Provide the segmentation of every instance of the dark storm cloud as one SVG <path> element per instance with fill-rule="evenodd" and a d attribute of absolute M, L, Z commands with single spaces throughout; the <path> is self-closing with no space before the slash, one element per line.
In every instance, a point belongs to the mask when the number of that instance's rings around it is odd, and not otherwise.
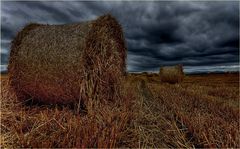
<path fill-rule="evenodd" d="M 14 33 L 11 29 L 12 28 L 10 28 L 6 26 L 2 26 L 1 29 L 1 37 L 5 38 L 6 39 L 12 39 L 13 38 L 15 34 Z"/>
<path fill-rule="evenodd" d="M 182 63 L 186 66 L 220 65 L 224 65 L 227 63 L 238 63 L 239 59 L 239 13 L 238 2 L 181 2 L 187 4 L 183 7 L 176 2 L 163 6 L 162 11 L 166 13 L 161 16 L 161 13 L 158 14 L 160 19 L 158 25 L 162 22 L 167 21 L 166 26 L 159 25 L 160 29 L 166 28 L 161 32 L 158 28 L 153 25 L 148 26 L 151 30 L 156 30 L 154 35 L 154 31 L 149 34 L 146 34 L 149 30 L 145 28 L 143 33 L 140 34 L 136 33 L 137 39 L 130 40 L 129 48 L 132 55 L 139 55 L 135 60 L 135 65 L 134 69 L 147 71 L 148 70 L 155 70 L 162 65 L 173 65 L 178 63 Z M 172 40 L 161 41 L 161 36 L 165 34 L 169 32 L 169 36 L 174 38 L 164 38 Z M 184 7 L 186 11 L 190 9 L 189 13 L 182 13 L 179 10 L 177 14 L 174 14 L 175 10 L 180 9 Z M 153 59 L 144 61 L 146 56 Z M 168 15 L 169 19 L 165 19 L 163 18 Z M 136 64 L 136 61 L 140 61 L 141 63 Z M 173 10 L 172 12 L 168 12 L 167 10 Z M 156 36 L 154 41 L 152 37 Z M 139 43 L 140 40 L 142 44 Z"/>
<path fill-rule="evenodd" d="M 1 13 L 2 11 L 1 20 L 2 24 L 1 33 L 2 58 L 8 56 L 9 44 L 18 31 L 25 25 L 30 22 L 54 24 L 62 24 L 90 20 L 106 13 L 110 13 L 118 19 L 123 28 L 127 43 L 128 49 L 127 67 L 129 71 L 149 71 L 158 70 L 160 66 L 167 65 L 174 65 L 180 63 L 186 66 L 204 66 L 205 71 L 205 66 L 220 65 L 234 65 L 238 64 L 239 58 L 239 2 L 227 2 L 222 1 L 216 2 L 208 2 L 172 1 L 168 2 L 160 1 L 140 2 L 120 1 L 112 2 L 108 1 L 98 2 L 80 2 L 75 1 L 65 2 L 49 2 L 45 1 L 27 2 L 2 2 Z M 0 62 L 6 64 L 6 57 Z"/>

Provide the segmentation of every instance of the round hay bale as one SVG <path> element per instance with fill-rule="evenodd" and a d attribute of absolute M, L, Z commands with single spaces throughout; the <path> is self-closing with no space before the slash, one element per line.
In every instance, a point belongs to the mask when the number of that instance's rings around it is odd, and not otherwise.
<path fill-rule="evenodd" d="M 25 100 L 30 97 L 44 103 L 58 103 L 65 104 L 74 102 L 85 101 L 96 99 L 103 100 L 112 100 L 119 95 L 120 84 L 122 76 L 126 73 L 125 68 L 126 48 L 122 29 L 117 20 L 110 15 L 104 15 L 95 20 L 81 23 L 61 25 L 52 25 L 30 24 L 17 34 L 16 38 L 12 42 L 9 65 L 8 68 L 10 85 L 20 100 Z"/>
<path fill-rule="evenodd" d="M 161 67 L 160 70 L 160 78 L 162 82 L 173 83 L 178 83 L 182 82 L 184 77 L 183 66 L 181 65 L 178 65 L 174 66 L 169 66 Z"/>

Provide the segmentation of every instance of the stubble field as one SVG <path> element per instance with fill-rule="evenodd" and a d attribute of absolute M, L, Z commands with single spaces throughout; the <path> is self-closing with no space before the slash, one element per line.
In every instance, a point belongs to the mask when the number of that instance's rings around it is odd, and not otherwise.
<path fill-rule="evenodd" d="M 7 76 L 1 76 L 1 147 L 101 147 L 105 148 L 114 147 L 213 147 L 240 147 L 239 115 L 239 74 L 230 74 L 214 74 L 186 76 L 183 82 L 179 84 L 174 84 L 162 83 L 157 74 L 129 74 L 123 82 L 122 93 L 122 98 L 117 101 L 103 104 L 95 101 L 87 105 L 79 112 L 70 105 L 46 105 L 37 103 L 30 100 L 26 102 L 17 101 L 15 96 L 9 89 Z"/>

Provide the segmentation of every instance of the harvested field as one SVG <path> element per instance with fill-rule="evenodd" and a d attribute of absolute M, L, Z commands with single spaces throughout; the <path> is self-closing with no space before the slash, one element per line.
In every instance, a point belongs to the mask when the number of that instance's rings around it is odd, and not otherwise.
<path fill-rule="evenodd" d="M 125 131 L 129 122 L 131 114 L 129 110 L 131 105 L 130 100 L 133 96 L 131 92 L 131 88 L 127 87 L 128 88 L 124 93 L 128 95 L 126 99 L 122 98 L 115 102 L 110 102 L 107 104 L 102 104 L 96 101 L 86 107 L 87 113 L 84 107 L 79 113 L 75 108 L 70 106 L 42 104 L 25 102 L 20 102 L 14 94 L 9 91 L 9 85 L 7 79 L 1 79 L 1 136 L 0 147 L 17 148 L 21 147 L 54 148 L 60 147 L 65 148 L 75 147 L 80 148 L 92 147 L 111 148 L 123 145 L 127 132 Z"/>
<path fill-rule="evenodd" d="M 87 112 L 83 109 L 78 114 L 71 106 L 47 105 L 42 105 L 27 103 L 22 103 L 16 100 L 16 97 L 8 90 L 7 77 L 1 78 L 1 147 L 103 147 L 133 147 L 137 148 L 142 147 L 171 147 L 175 148 L 206 147 L 218 147 L 222 148 L 227 147 L 240 148 L 240 143 L 239 118 L 240 114 L 239 107 L 239 74 L 221 74 L 189 75 L 185 76 L 184 81 L 180 84 L 173 84 L 161 83 L 158 76 L 150 74 L 138 75 L 131 74 L 124 80 L 124 88 L 121 89 L 122 98 L 113 103 L 106 104 L 94 103 L 95 108 L 89 108 Z"/>

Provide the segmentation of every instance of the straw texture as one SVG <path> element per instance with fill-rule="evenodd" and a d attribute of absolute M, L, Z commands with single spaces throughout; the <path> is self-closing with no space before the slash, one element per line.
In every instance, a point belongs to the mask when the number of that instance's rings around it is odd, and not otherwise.
<path fill-rule="evenodd" d="M 48 25 L 32 24 L 28 25 L 21 31 L 18 34 L 12 43 L 10 58 L 8 69 L 9 73 L 10 86 L 15 92 L 19 99 L 24 100 L 30 97 L 42 102 L 49 103 L 59 103 L 64 104 L 81 101 L 86 102 L 89 100 L 112 100 L 119 96 L 120 84 L 122 76 L 125 74 L 125 65 L 126 49 L 122 29 L 115 18 L 110 15 L 104 15 L 93 21 L 64 25 Z"/>
<path fill-rule="evenodd" d="M 179 83 L 183 81 L 184 75 L 183 69 L 182 65 L 178 65 L 174 66 L 169 66 L 161 67 L 160 70 L 160 77 L 162 82 L 175 83 Z"/>

